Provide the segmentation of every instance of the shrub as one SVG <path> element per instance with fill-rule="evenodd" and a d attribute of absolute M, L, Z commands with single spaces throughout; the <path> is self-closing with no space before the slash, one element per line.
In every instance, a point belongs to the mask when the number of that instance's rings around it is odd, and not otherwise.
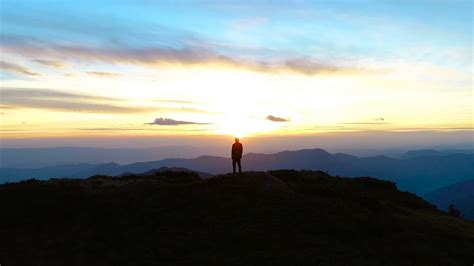
<path fill-rule="evenodd" d="M 448 209 L 448 213 L 452 216 L 460 218 L 462 217 L 460 210 L 456 208 L 455 207 L 452 203 L 451 205 L 449 205 Z"/>

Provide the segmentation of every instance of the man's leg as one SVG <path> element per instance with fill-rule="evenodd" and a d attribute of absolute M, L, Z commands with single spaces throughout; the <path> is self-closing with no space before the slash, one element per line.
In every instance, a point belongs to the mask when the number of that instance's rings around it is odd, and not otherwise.
<path fill-rule="evenodd" d="M 241 161 L 240 157 L 237 161 L 238 166 L 239 170 L 239 173 L 242 173 L 241 166 Z"/>
<path fill-rule="evenodd" d="M 236 160 L 234 159 L 232 160 L 233 168 L 233 173 L 236 173 Z"/>

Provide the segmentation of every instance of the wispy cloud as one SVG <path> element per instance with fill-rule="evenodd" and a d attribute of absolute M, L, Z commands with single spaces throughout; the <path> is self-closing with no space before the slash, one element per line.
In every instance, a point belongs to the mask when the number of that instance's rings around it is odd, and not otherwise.
<path fill-rule="evenodd" d="M 238 51 L 245 57 L 232 55 L 232 46 L 210 44 L 205 41 L 199 41 L 192 43 L 179 43 L 175 45 L 136 47 L 125 45 L 112 45 L 105 47 L 72 45 L 68 45 L 46 42 L 38 39 L 13 36 L 3 43 L 3 49 L 11 53 L 32 56 L 47 56 L 51 58 L 65 58 L 82 61 L 98 61 L 113 64 L 132 64 L 151 65 L 168 64 L 193 65 L 218 64 L 260 72 L 274 72 L 289 71 L 307 75 L 339 73 L 371 73 L 376 72 L 380 70 L 366 69 L 350 63 L 343 65 L 338 61 L 322 60 L 310 57 L 286 57 L 282 55 L 277 55 L 272 58 L 263 59 L 253 56 L 245 58 L 246 51 Z"/>
<path fill-rule="evenodd" d="M 193 104 L 197 102 L 187 100 L 171 99 L 159 99 L 155 101 L 158 102 L 165 103 L 182 104 Z"/>
<path fill-rule="evenodd" d="M 53 60 L 37 59 L 33 60 L 33 62 L 35 62 L 39 64 L 53 67 L 57 68 L 61 68 L 65 65 L 62 62 Z"/>
<path fill-rule="evenodd" d="M 381 117 L 376 117 L 378 118 L 375 118 L 371 121 L 361 121 L 345 122 L 339 123 L 337 124 L 346 125 L 385 125 L 390 123 L 386 122 L 385 118 Z"/>
<path fill-rule="evenodd" d="M 52 110 L 56 111 L 73 112 L 98 113 L 134 113 L 151 111 L 157 108 L 137 107 L 133 107 L 124 105 L 117 99 L 107 97 L 69 93 L 52 90 L 24 88 L 0 88 L 0 97 L 2 100 L 2 104 L 7 108 L 30 108 Z M 114 103 L 108 103 L 112 101 Z"/>
<path fill-rule="evenodd" d="M 217 112 L 194 108 L 198 102 L 188 100 L 172 99 L 158 99 L 153 101 L 164 105 L 164 106 L 160 108 L 173 112 L 194 113 L 200 113 L 215 114 L 219 112 Z"/>
<path fill-rule="evenodd" d="M 320 73 L 327 73 L 344 72 L 348 73 L 353 72 L 363 72 L 363 70 L 355 67 L 339 66 L 333 63 L 326 62 L 320 61 L 314 59 L 302 58 L 296 58 L 294 59 L 288 59 L 283 62 L 282 68 L 286 68 L 292 71 L 302 73 L 308 75 L 314 75 Z"/>
<path fill-rule="evenodd" d="M 32 71 L 26 67 L 16 64 L 4 61 L 0 61 L 0 70 L 11 72 L 18 74 L 28 75 L 31 76 L 35 76 L 40 75 L 37 73 Z"/>
<path fill-rule="evenodd" d="M 71 93 L 55 90 L 49 89 L 31 88 L 1 87 L 0 92 L 3 98 L 1 99 L 5 99 L 20 98 L 20 97 L 27 98 L 29 97 L 34 98 L 39 98 L 62 99 L 69 99 L 92 100 L 104 100 L 113 101 L 118 99 L 109 97 L 97 96 L 93 95 L 77 94 Z"/>
<path fill-rule="evenodd" d="M 286 119 L 284 118 L 271 115 L 269 115 L 266 117 L 266 121 L 267 120 L 274 122 L 288 122 L 289 120 L 290 119 Z"/>
<path fill-rule="evenodd" d="M 207 125 L 210 123 L 201 123 L 197 122 L 187 121 L 176 120 L 168 118 L 156 118 L 153 123 L 148 123 L 146 124 L 153 125 L 169 126 L 186 125 Z"/>
<path fill-rule="evenodd" d="M 87 128 L 76 128 L 73 130 L 84 131 L 142 131 L 147 129 L 145 129 L 137 126 L 135 127 L 105 127 Z"/>
<path fill-rule="evenodd" d="M 0 110 L 3 110 L 14 109 L 16 108 L 12 106 L 0 105 Z"/>
<path fill-rule="evenodd" d="M 387 124 L 389 123 L 379 122 L 349 122 L 345 123 L 340 123 L 338 124 L 351 125 L 378 125 Z"/>
<path fill-rule="evenodd" d="M 166 110 L 172 112 L 190 113 L 204 113 L 211 114 L 215 114 L 218 112 L 215 112 L 204 110 L 193 108 L 189 108 L 183 107 L 179 108 L 169 107 L 160 107 L 161 110 Z"/>
<path fill-rule="evenodd" d="M 121 75 L 119 73 L 107 72 L 92 71 L 90 72 L 86 72 L 87 74 L 95 76 L 104 77 L 116 77 Z"/>

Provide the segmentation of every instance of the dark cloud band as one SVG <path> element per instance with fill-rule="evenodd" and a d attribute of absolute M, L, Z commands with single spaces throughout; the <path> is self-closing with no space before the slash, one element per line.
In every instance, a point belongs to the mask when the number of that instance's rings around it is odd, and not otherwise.
<path fill-rule="evenodd" d="M 168 118 L 156 118 L 153 123 L 148 123 L 146 124 L 153 125 L 169 126 L 186 125 L 207 125 L 210 123 L 203 123 L 187 121 L 176 120 Z"/>
<path fill-rule="evenodd" d="M 271 115 L 269 115 L 265 118 L 268 120 L 274 122 L 288 122 L 289 120 L 290 119 L 286 119 L 284 118 Z"/>
<path fill-rule="evenodd" d="M 20 65 L 4 61 L 0 61 L 0 70 L 10 72 L 12 73 L 26 75 L 31 76 L 35 76 L 40 75 L 37 73 L 32 71 L 28 68 Z"/>

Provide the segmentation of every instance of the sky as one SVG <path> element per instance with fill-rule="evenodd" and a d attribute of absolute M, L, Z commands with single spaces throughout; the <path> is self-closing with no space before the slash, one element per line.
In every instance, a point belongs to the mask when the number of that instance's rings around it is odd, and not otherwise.
<path fill-rule="evenodd" d="M 47 138 L 51 146 L 67 144 L 64 139 L 92 138 L 98 147 L 101 139 L 117 139 L 116 146 L 130 146 L 125 142 L 132 139 L 177 138 L 176 143 L 202 136 L 206 142 L 210 137 L 235 136 L 244 138 L 275 137 L 297 138 L 311 136 L 313 140 L 320 136 L 362 134 L 369 140 L 375 131 L 385 136 L 395 132 L 403 132 L 406 140 L 422 131 L 444 134 L 443 142 L 473 142 L 472 134 L 464 134 L 460 140 L 458 131 L 472 133 L 473 123 L 473 42 L 472 1 L 151 1 L 48 1 L 1 0 L 0 5 L 0 116 L 2 145 L 14 146 L 29 142 L 34 147 Z M 74 143 L 87 146 L 88 141 Z"/>

